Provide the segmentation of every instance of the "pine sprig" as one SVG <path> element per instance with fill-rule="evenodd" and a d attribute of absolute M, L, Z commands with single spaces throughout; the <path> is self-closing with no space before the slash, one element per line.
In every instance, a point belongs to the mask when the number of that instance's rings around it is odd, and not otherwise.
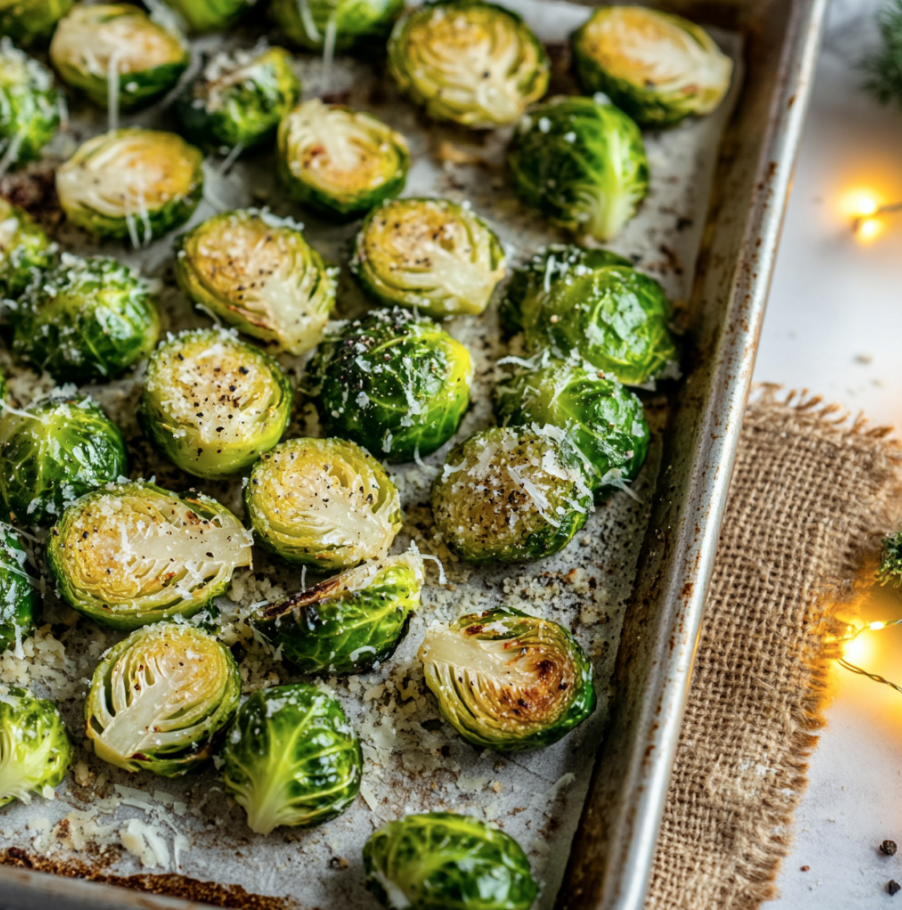
<path fill-rule="evenodd" d="M 902 0 L 893 0 L 890 4 L 881 10 L 877 18 L 877 23 L 882 39 L 883 47 L 863 60 L 862 67 L 867 77 L 864 86 L 881 104 L 895 103 L 902 107 Z"/>

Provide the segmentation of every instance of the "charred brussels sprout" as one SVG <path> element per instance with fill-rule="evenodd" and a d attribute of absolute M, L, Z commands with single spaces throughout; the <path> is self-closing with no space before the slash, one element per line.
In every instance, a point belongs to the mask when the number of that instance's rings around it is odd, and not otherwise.
<path fill-rule="evenodd" d="M 36 45 L 45 45 L 56 27 L 58 21 L 67 14 L 73 5 L 74 0 L 0 0 L 0 34 L 8 37 L 19 47 L 29 47 Z"/>
<path fill-rule="evenodd" d="M 353 443 L 337 439 L 298 438 L 286 441 L 262 457 L 252 471 L 245 492 L 245 504 L 258 543 L 290 562 L 313 565 L 323 570 L 350 568 L 367 559 L 378 558 L 385 554 L 402 525 L 398 490 L 377 460 Z"/>
<path fill-rule="evenodd" d="M 38 698 L 25 689 L 0 685 L 0 809 L 17 799 L 29 804 L 33 793 L 45 795 L 63 781 L 70 763 L 72 751 L 71 744 L 58 708 L 52 701 Z"/>
<path fill-rule="evenodd" d="M 596 704 L 591 664 L 579 644 L 566 629 L 554 622 L 529 616 L 513 609 L 499 609 L 463 616 L 448 627 L 429 629 L 419 652 L 428 686 L 435 696 L 444 719 L 472 744 L 504 752 L 526 751 L 554 744 L 591 715 Z"/>
<path fill-rule="evenodd" d="M 638 127 L 627 115 L 610 104 L 583 97 L 559 97 L 537 106 L 520 120 L 508 150 L 507 162 L 516 192 L 524 203 L 539 210 L 554 223 L 600 241 L 613 239 L 634 215 L 648 191 L 649 171 L 642 137 Z"/>
<path fill-rule="evenodd" d="M 219 738 L 238 708 L 241 690 L 241 678 L 238 666 L 227 647 L 202 630 L 185 623 L 160 623 L 137 630 L 109 650 L 95 670 L 85 705 L 86 731 L 96 756 L 131 773 L 144 769 L 169 778 L 183 775 L 211 756 Z"/>
<path fill-rule="evenodd" d="M 314 385 L 318 389 L 317 408 L 327 435 L 350 439 L 371 451 L 383 453 L 386 461 L 397 463 L 410 461 L 433 452 L 455 434 L 469 403 L 469 388 L 473 370 L 468 350 L 430 319 L 399 308 L 375 310 L 362 319 L 346 323 L 320 346 L 312 367 Z"/>
<path fill-rule="evenodd" d="M 532 877 L 529 860 L 516 840 L 500 830 L 474 817 L 443 812 L 407 816 L 376 830 L 368 839 L 363 850 L 366 884 L 380 903 L 392 910 L 530 910 L 538 893 L 538 888 Z"/>
<path fill-rule="evenodd" d="M 653 128 L 672 125 L 692 114 L 709 114 L 720 104 L 729 86 L 733 64 L 704 29 L 678 16 L 636 6 L 606 6 L 596 10 L 586 23 L 574 33 L 572 41 L 575 64 L 581 81 L 587 92 L 603 92 L 642 127 Z"/>
<path fill-rule="evenodd" d="M 12 205 L 4 199 L 0 199 L 0 298 L 17 299 L 35 279 L 41 273 L 51 265 L 56 248 L 45 233 L 26 212 Z"/>
<path fill-rule="evenodd" d="M 291 684 L 256 691 L 241 707 L 221 753 L 223 779 L 227 793 L 246 811 L 248 826 L 257 834 L 268 834 L 278 826 L 314 827 L 340 815 L 353 803 L 359 791 L 362 777 L 362 753 L 358 738 L 349 724 L 340 703 L 311 684 Z"/>
<path fill-rule="evenodd" d="M 102 107 L 131 110 L 150 103 L 174 87 L 190 61 L 190 50 L 182 37 L 168 30 L 138 7 L 128 4 L 104 4 L 88 5 L 80 3 L 59 23 L 50 46 L 50 58 L 59 75 L 68 85 L 85 93 L 92 102 Z"/>
<path fill-rule="evenodd" d="M 283 183 L 297 200 L 326 216 L 346 220 L 362 215 L 384 200 L 396 196 L 403 190 L 410 161 L 409 151 L 404 137 L 370 114 L 339 105 L 328 105 L 316 98 L 299 105 L 281 121 L 278 137 L 278 166 Z"/>
<path fill-rule="evenodd" d="M 26 570 L 27 553 L 23 542 L 17 531 L 10 526 L 0 523 L 0 654 L 12 648 L 21 656 L 21 644 L 24 638 L 31 634 L 40 612 L 41 602 L 36 590 L 36 584 Z"/>
<path fill-rule="evenodd" d="M 356 238 L 351 268 L 365 289 L 384 304 L 398 304 L 419 309 L 437 318 L 484 312 L 495 288 L 505 275 L 505 258 L 500 242 L 488 225 L 468 208 L 447 200 L 420 198 L 405 198 L 384 203 L 369 214 Z"/>
<path fill-rule="evenodd" d="M 92 399 L 78 395 L 53 394 L 22 411 L 6 410 L 0 418 L 0 497 L 5 513 L 21 524 L 45 526 L 57 521 L 68 503 L 110 481 L 114 481 L 127 474 L 125 444 L 120 431 Z"/>
<path fill-rule="evenodd" d="M 276 361 L 252 346 L 238 340 L 236 333 L 218 329 L 187 331 L 168 339 L 157 348 L 150 359 L 139 405 L 139 420 L 146 435 L 181 469 L 201 477 L 222 478 L 241 471 L 278 443 L 288 423 L 292 402 L 292 391 L 287 377 Z"/>
<path fill-rule="evenodd" d="M 100 257 L 83 259 L 65 253 L 57 266 L 42 277 L 18 303 L 12 316 L 14 351 L 62 381 L 84 382 L 115 378 L 151 351 L 158 337 L 159 318 L 149 284 L 140 274 L 112 258 Z"/>
<path fill-rule="evenodd" d="M 542 558 L 560 551 L 584 524 L 592 503 L 592 494 L 585 482 L 578 459 L 559 431 L 550 427 L 510 428 L 488 428 L 451 449 L 441 474 L 436 477 L 432 490 L 432 507 L 436 525 L 445 543 L 462 559 L 476 564 L 501 563 Z"/>
<path fill-rule="evenodd" d="M 366 44 L 375 38 L 383 41 L 396 17 L 404 5 L 403 0 L 273 0 L 270 9 L 272 16 L 285 35 L 298 44 L 312 50 L 345 50 L 356 45 Z"/>
<path fill-rule="evenodd" d="M 255 4 L 256 0 L 163 0 L 167 5 L 176 10 L 192 32 L 199 33 L 224 29 L 234 24 Z"/>
<path fill-rule="evenodd" d="M 408 13 L 397 22 L 388 45 L 389 69 L 400 89 L 416 103 L 424 105 L 428 115 L 437 120 L 451 121 L 473 128 L 490 128 L 516 122 L 530 104 L 543 96 L 548 86 L 549 62 L 540 42 L 517 14 L 501 6 L 479 0 L 445 0 L 426 4 Z"/>
<path fill-rule="evenodd" d="M 265 211 L 249 209 L 215 215 L 177 240 L 177 277 L 180 285 L 192 300 L 240 330 L 295 355 L 303 353 L 318 345 L 334 306 L 336 293 L 335 270 L 326 266 L 318 253 L 310 247 L 298 225 L 289 219 L 279 219 Z"/>
<path fill-rule="evenodd" d="M 173 617 L 191 617 L 227 590 L 234 569 L 251 565 L 251 536 L 232 513 L 211 498 L 197 492 L 175 494 L 146 481 L 110 485 L 84 496 L 68 507 L 52 531 L 47 546 L 48 563 L 60 593 L 73 608 L 106 626 L 125 631 Z"/>

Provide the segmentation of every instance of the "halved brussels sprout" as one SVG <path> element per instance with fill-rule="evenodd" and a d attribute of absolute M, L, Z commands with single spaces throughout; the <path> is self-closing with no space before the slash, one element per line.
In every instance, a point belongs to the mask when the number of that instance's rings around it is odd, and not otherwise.
<path fill-rule="evenodd" d="M 385 305 L 399 304 L 419 309 L 437 318 L 466 314 L 480 314 L 485 310 L 495 288 L 505 275 L 505 256 L 498 238 L 487 224 L 467 207 L 442 199 L 406 198 L 385 202 L 369 214 L 356 238 L 351 268 L 366 290 Z"/>
<path fill-rule="evenodd" d="M 286 441 L 264 455 L 252 471 L 245 492 L 245 505 L 258 543 L 290 562 L 312 565 L 322 570 L 350 568 L 365 560 L 383 557 L 402 525 L 398 490 L 378 461 L 354 443 L 338 439 L 297 438 Z"/>
<path fill-rule="evenodd" d="M 104 108 L 131 110 L 150 103 L 173 88 L 190 62 L 190 51 L 182 36 L 169 30 L 138 7 L 130 4 L 79 4 L 58 24 L 50 48 L 50 60 L 65 83 L 85 93 L 92 102 Z"/>
<path fill-rule="evenodd" d="M 277 362 L 256 348 L 238 340 L 237 333 L 219 329 L 203 329 L 183 332 L 164 341 L 151 356 L 139 403 L 138 418 L 145 433 L 179 468 L 201 477 L 220 478 L 234 474 L 251 465 L 263 453 L 277 444 L 287 426 L 292 407 L 292 392 L 289 380 Z"/>
<path fill-rule="evenodd" d="M 326 105 L 317 97 L 299 105 L 282 119 L 278 135 L 278 166 L 283 183 L 298 201 L 327 216 L 347 220 L 362 215 L 384 200 L 396 196 L 403 190 L 410 163 L 409 151 L 404 137 L 370 114 L 340 105 Z"/>
<path fill-rule="evenodd" d="M 299 225 L 288 219 L 280 219 L 265 211 L 250 209 L 218 214 L 177 239 L 177 277 L 180 285 L 193 301 L 242 331 L 292 354 L 299 355 L 315 347 L 320 341 L 335 303 L 336 291 L 335 270 L 326 266 L 318 253 L 307 244 Z"/>
<path fill-rule="evenodd" d="M 6 514 L 19 524 L 48 526 L 59 518 L 67 504 L 106 483 L 127 475 L 126 445 L 118 428 L 92 399 L 84 396 L 55 393 L 21 410 L 6 409 L 0 417 L 0 501 Z"/>
<path fill-rule="evenodd" d="M 41 602 L 36 590 L 36 583 L 26 570 L 27 553 L 22 539 L 17 531 L 9 525 L 0 523 L 0 654 L 10 649 L 19 649 L 24 638 L 30 635 L 40 614 Z M 0 781 L 4 776 L 0 770 Z"/>
<path fill-rule="evenodd" d="M 503 608 L 460 617 L 448 627 L 432 628 L 426 634 L 418 655 L 424 666 L 426 683 L 437 699 L 442 717 L 472 744 L 504 752 L 526 751 L 554 744 L 591 715 L 596 704 L 591 663 L 578 643 L 568 631 L 553 621 L 529 616 L 516 610 Z"/>
<path fill-rule="evenodd" d="M 51 533 L 47 546 L 48 563 L 61 595 L 74 609 L 113 629 L 128 630 L 174 617 L 191 617 L 227 590 L 234 569 L 252 565 L 252 537 L 230 511 L 206 495 L 192 491 L 178 495 L 147 482 L 135 481 L 108 485 L 71 503 Z"/>
<path fill-rule="evenodd" d="M 20 299 L 13 314 L 13 347 L 16 353 L 49 372 L 60 381 L 86 382 L 117 377 L 152 350 L 159 332 L 159 318 L 150 285 L 138 272 L 107 256 L 83 259 L 63 253 L 60 263 L 46 274 Z"/>
<path fill-rule="evenodd" d="M 237 664 L 228 648 L 204 631 L 190 624 L 165 622 L 138 629 L 107 651 L 95 670 L 85 704 L 86 732 L 96 756 L 129 772 L 147 770 L 167 778 L 183 775 L 211 757 L 219 739 L 238 708 L 241 691 L 241 677 Z"/>
<path fill-rule="evenodd" d="M 709 114 L 720 104 L 730 84 L 732 63 L 704 29 L 679 16 L 637 6 L 606 6 L 595 10 L 590 19 L 572 35 L 573 53 L 577 71 L 585 90 L 590 93 L 603 92 L 642 127 L 651 128 L 673 125 L 691 114 Z"/>
<path fill-rule="evenodd" d="M 304 47 L 329 53 L 335 50 L 345 50 L 355 45 L 363 45 L 383 41 L 396 17 L 404 5 L 403 0 L 273 0 L 270 7 L 270 13 L 280 28 L 291 40 Z"/>
<path fill-rule="evenodd" d="M 199 33 L 225 29 L 234 24 L 255 4 L 256 0 L 163 0 L 167 5 L 177 11 L 192 32 Z"/>
<path fill-rule="evenodd" d="M 258 834 L 268 834 L 278 826 L 314 827 L 342 814 L 356 799 L 362 779 L 362 753 L 358 737 L 350 726 L 340 703 L 311 684 L 291 684 L 256 691 L 241 707 L 221 753 L 225 790 L 247 813 L 247 825 Z"/>
<path fill-rule="evenodd" d="M 426 4 L 406 14 L 396 24 L 388 44 L 389 70 L 402 91 L 418 104 L 424 105 L 428 115 L 437 120 L 451 121 L 473 128 L 490 128 L 513 123 L 521 117 L 529 105 L 542 97 L 547 89 L 550 69 L 548 58 L 541 44 L 519 15 L 499 5 L 478 0 L 442 0 Z"/>
<path fill-rule="evenodd" d="M 352 440 L 370 451 L 381 452 L 387 462 L 401 463 L 432 453 L 454 435 L 468 406 L 473 368 L 468 350 L 430 319 L 397 308 L 373 310 L 362 319 L 344 323 L 320 345 L 310 371 L 317 391 L 317 408 L 326 434 Z"/>
<path fill-rule="evenodd" d="M 259 145 L 274 134 L 282 117 L 290 111 L 300 96 L 301 85 L 292 68 L 290 55 L 281 47 L 258 47 L 253 49 L 217 53 L 178 97 L 174 110 L 187 137 L 197 145 L 210 151 L 227 153 L 236 148 L 249 149 Z"/>
<path fill-rule="evenodd" d="M 561 550 L 586 522 L 593 495 L 584 480 L 578 459 L 561 433 L 553 428 L 534 426 L 530 428 L 492 428 L 474 435 L 452 449 L 441 472 L 434 481 L 431 498 L 435 523 L 445 543 L 461 558 L 474 564 L 499 563 L 543 558 Z"/>
<path fill-rule="evenodd" d="M 44 795 L 47 788 L 53 789 L 63 781 L 71 761 L 72 747 L 58 708 L 52 701 L 38 698 L 23 688 L 0 685 L 0 808 L 18 799 L 29 804 L 33 793 Z"/>
<path fill-rule="evenodd" d="M 57 171 L 56 186 L 61 206 L 69 219 L 83 229 L 104 238 L 130 239 L 134 247 L 145 245 L 188 220 L 200 200 L 203 190 L 202 153 L 173 133 L 137 128 L 128 128 L 108 132 L 87 140 Z"/>
<path fill-rule="evenodd" d="M 539 210 L 553 223 L 603 242 L 614 238 L 634 215 L 648 191 L 649 169 L 641 133 L 637 125 L 625 114 L 611 104 L 583 97 L 558 97 L 535 107 L 518 122 L 507 153 L 507 163 L 517 194 L 524 203 Z"/>
<path fill-rule="evenodd" d="M 445 812 L 432 812 L 407 816 L 377 829 L 366 842 L 362 853 L 367 887 L 381 904 L 393 910 L 530 910 L 538 894 L 538 886 L 532 877 L 529 860 L 516 840 L 499 829 L 474 817 Z"/>
<path fill-rule="evenodd" d="M 255 624 L 274 646 L 303 673 L 337 675 L 361 673 L 390 658 L 407 632 L 410 616 L 419 608 L 421 587 L 424 580 L 423 561 L 416 552 L 367 563 L 325 581 L 280 603 L 270 603 L 255 616 Z"/>
<path fill-rule="evenodd" d="M 26 212 L 16 207 L 0 197 L 0 298 L 17 299 L 40 273 L 51 266 L 56 248 L 41 227 L 36 224 Z"/>
<path fill-rule="evenodd" d="M 44 45 L 48 41 L 58 22 L 73 6 L 74 0 L 0 0 L 0 35 L 8 36 L 18 47 L 30 47 L 34 45 Z"/>

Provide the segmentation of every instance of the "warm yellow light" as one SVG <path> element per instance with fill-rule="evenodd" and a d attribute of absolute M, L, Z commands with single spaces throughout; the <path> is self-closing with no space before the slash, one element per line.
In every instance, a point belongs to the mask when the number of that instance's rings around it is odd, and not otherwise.
<path fill-rule="evenodd" d="M 875 648 L 874 641 L 869 636 L 860 634 L 843 645 L 843 655 L 844 659 L 855 665 L 859 665 L 867 664 L 870 659 L 874 656 Z"/>
<path fill-rule="evenodd" d="M 876 218 L 865 218 L 858 223 L 856 234 L 861 241 L 868 242 L 873 240 L 882 233 L 884 227 L 883 222 Z"/>
<path fill-rule="evenodd" d="M 841 201 L 841 207 L 844 214 L 851 218 L 858 219 L 863 219 L 874 214 L 882 203 L 879 195 L 870 189 L 855 189 L 844 195 Z"/>
<path fill-rule="evenodd" d="M 868 627 L 871 631 L 877 631 L 885 628 L 886 623 L 878 621 L 870 623 Z"/>

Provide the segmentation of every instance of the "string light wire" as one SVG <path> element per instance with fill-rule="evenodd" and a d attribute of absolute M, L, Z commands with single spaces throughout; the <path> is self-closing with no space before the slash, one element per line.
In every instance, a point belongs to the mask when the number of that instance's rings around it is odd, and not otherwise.
<path fill-rule="evenodd" d="M 872 673 L 852 663 L 844 658 L 839 658 L 837 664 L 850 672 L 860 675 L 887 686 L 902 694 L 902 686 L 895 683 L 877 674 Z M 887 622 L 872 622 L 862 627 L 843 640 L 848 643 L 864 632 L 871 631 L 878 631 L 895 626 L 902 625 L 902 618 Z M 902 211 L 902 203 L 897 207 Z"/>

